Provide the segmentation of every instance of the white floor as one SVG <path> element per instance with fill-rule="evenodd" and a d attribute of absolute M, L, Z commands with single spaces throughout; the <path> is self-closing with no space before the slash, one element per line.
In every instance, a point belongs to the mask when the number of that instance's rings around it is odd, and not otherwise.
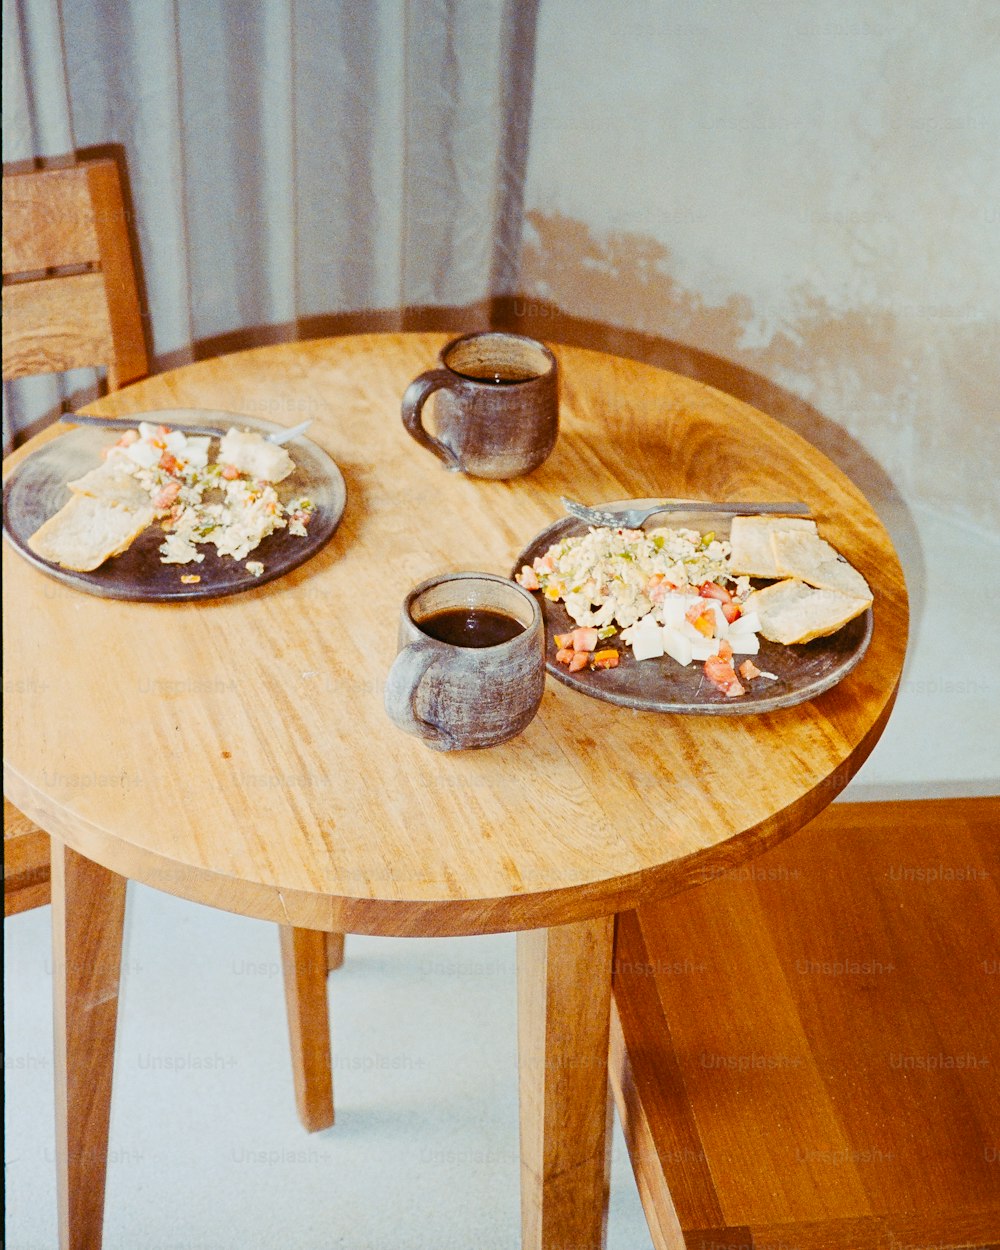
<path fill-rule="evenodd" d="M 347 963 L 332 979 L 337 1125 L 312 1137 L 299 1128 L 294 1111 L 275 929 L 131 885 L 113 1107 L 105 1244 L 112 1250 L 509 1250 L 519 1246 L 514 950 L 512 937 L 417 940 L 348 938 Z M 893 720 L 846 798 L 1000 793 L 996 723 L 1000 545 L 917 510 L 885 516 L 907 571 L 914 611 L 910 656 Z M 50 1250 L 56 1243 L 48 907 L 5 921 L 6 1243 L 9 1250 Z M 651 1245 L 622 1141 L 615 1125 L 608 1250 L 647 1250 Z"/>

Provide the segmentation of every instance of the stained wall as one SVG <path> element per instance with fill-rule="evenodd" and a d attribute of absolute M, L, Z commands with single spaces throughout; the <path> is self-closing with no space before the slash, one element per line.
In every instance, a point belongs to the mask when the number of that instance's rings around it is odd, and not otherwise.
<path fill-rule="evenodd" d="M 537 31 L 520 290 L 537 327 L 559 338 L 559 319 L 633 331 L 730 362 L 836 426 L 868 453 L 903 496 L 995 535 L 1000 527 L 1000 8 L 986 0 L 841 0 L 837 3 L 727 0 L 542 0 Z"/>

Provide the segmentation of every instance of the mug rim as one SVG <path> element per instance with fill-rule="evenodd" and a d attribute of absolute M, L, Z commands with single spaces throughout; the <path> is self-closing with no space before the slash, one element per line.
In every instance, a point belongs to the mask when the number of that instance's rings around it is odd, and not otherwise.
<path fill-rule="evenodd" d="M 407 621 L 414 626 L 427 641 L 449 649 L 462 649 L 453 644 L 444 642 L 426 633 L 412 614 L 412 606 L 417 598 L 431 588 L 449 582 L 472 579 L 482 580 L 500 584 L 517 592 L 529 603 L 532 616 L 531 621 L 515 636 L 505 641 L 476 649 L 482 651 L 490 651 L 513 646 L 527 633 L 544 624 L 540 605 L 534 595 L 512 579 L 500 575 L 474 570 L 460 570 L 453 572 L 435 575 L 425 579 L 409 590 L 403 601 L 402 610 Z"/>
<path fill-rule="evenodd" d="M 447 362 L 446 355 L 461 344 L 486 337 L 504 338 L 517 341 L 541 350 L 548 362 L 548 370 L 514 382 L 507 382 L 507 386 L 523 386 L 552 376 L 557 368 L 557 360 L 551 349 L 542 341 L 529 336 L 510 331 L 495 329 L 468 332 L 453 339 L 442 347 L 439 353 L 439 361 L 442 367 L 455 376 L 470 384 L 493 385 L 488 380 L 472 377 L 455 368 Z"/>

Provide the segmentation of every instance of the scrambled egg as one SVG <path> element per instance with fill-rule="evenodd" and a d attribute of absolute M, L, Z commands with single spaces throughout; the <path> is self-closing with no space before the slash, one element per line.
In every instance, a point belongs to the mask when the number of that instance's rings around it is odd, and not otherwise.
<path fill-rule="evenodd" d="M 220 460 L 209 464 L 210 438 L 189 436 L 180 431 L 140 423 L 137 433 L 131 431 L 111 450 L 110 457 L 124 466 L 149 494 L 166 535 L 160 547 L 161 563 L 182 565 L 205 560 L 198 545 L 213 544 L 220 554 L 243 560 L 265 537 L 287 526 L 292 534 L 303 536 L 313 507 L 308 499 L 297 499 L 284 507 L 271 481 L 254 478 L 238 467 Z M 255 439 L 263 443 L 261 435 L 241 434 L 242 447 Z M 221 440 L 220 456 L 227 441 Z"/>
<path fill-rule="evenodd" d="M 627 629 L 649 614 L 667 591 L 695 589 L 706 581 L 731 582 L 726 563 L 730 551 L 728 542 L 687 529 L 654 528 L 646 531 L 592 527 L 586 535 L 563 539 L 534 561 L 532 569 L 544 594 L 552 600 L 564 599 L 569 617 L 579 625 L 602 628 L 614 625 Z"/>

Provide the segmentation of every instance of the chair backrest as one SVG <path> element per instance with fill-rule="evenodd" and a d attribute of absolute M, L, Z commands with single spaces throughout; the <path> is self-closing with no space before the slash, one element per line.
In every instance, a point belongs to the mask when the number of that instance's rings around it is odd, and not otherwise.
<path fill-rule="evenodd" d="M 64 168 L 3 175 L 2 187 L 3 332 L 3 376 L 4 380 L 89 366 L 106 367 L 108 390 L 114 390 L 147 374 L 148 366 L 136 280 L 117 165 L 113 159 L 100 158 Z"/>

